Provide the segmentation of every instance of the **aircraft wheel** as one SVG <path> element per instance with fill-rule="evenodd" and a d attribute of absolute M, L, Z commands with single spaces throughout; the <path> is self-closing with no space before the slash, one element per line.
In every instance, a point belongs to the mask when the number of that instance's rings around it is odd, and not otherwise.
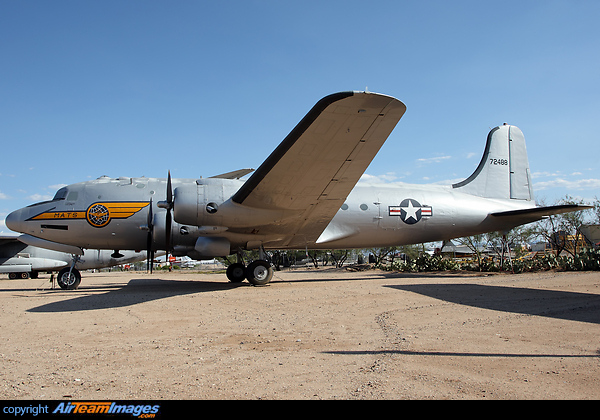
<path fill-rule="evenodd" d="M 70 276 L 69 275 L 70 268 L 66 267 L 61 270 L 58 274 L 57 279 L 58 284 L 62 289 L 69 290 L 77 289 L 81 281 L 81 275 L 77 269 L 73 269 Z"/>
<path fill-rule="evenodd" d="M 25 272 L 21 272 L 23 273 L 20 273 L 20 278 L 23 279 L 28 279 L 29 277 L 29 273 Z"/>
<path fill-rule="evenodd" d="M 233 283 L 237 283 L 241 282 L 245 279 L 245 275 L 246 267 L 241 263 L 235 263 L 228 266 L 226 273 L 228 279 Z"/>
<path fill-rule="evenodd" d="M 269 263 L 265 261 L 261 260 L 257 260 L 252 263 L 247 267 L 246 272 L 246 277 L 251 284 L 256 285 L 265 285 L 271 281 L 273 274 L 273 270 Z"/>
<path fill-rule="evenodd" d="M 9 273 L 9 279 L 17 279 L 17 273 Z"/>

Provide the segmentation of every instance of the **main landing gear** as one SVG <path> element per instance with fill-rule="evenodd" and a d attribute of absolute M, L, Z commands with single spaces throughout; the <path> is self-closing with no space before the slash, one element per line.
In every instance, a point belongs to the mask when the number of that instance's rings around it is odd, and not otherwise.
<path fill-rule="evenodd" d="M 273 276 L 273 269 L 270 264 L 270 263 L 264 260 L 257 260 L 246 266 L 241 262 L 237 262 L 229 265 L 226 272 L 228 279 L 233 283 L 238 283 L 246 279 L 252 284 L 256 286 L 265 285 L 269 283 Z"/>
<path fill-rule="evenodd" d="M 270 263 L 266 259 L 267 255 L 263 247 L 259 247 L 259 259 L 252 262 L 246 266 L 244 263 L 243 249 L 238 249 L 237 254 L 237 262 L 229 265 L 226 272 L 228 279 L 233 283 L 239 283 L 246 279 L 253 285 L 260 286 L 268 284 L 271 280 L 273 276 L 273 269 Z"/>
<path fill-rule="evenodd" d="M 261 260 L 257 260 L 250 263 L 247 267 L 242 263 L 239 262 L 231 264 L 227 269 L 227 277 L 231 283 L 240 283 L 245 279 L 255 286 L 263 286 L 271 281 L 273 277 L 273 268 L 267 261 Z"/>

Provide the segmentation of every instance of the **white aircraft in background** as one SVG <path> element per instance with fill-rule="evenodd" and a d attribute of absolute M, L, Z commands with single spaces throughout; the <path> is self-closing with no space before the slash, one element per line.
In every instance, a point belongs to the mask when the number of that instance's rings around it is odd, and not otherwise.
<path fill-rule="evenodd" d="M 51 272 L 58 271 L 57 282 L 62 289 L 76 289 L 81 281 L 80 270 L 103 268 L 134 262 L 143 261 L 146 257 L 146 252 L 123 251 L 117 254 L 108 250 L 97 250 L 87 249 L 80 255 L 72 254 L 71 250 L 80 253 L 78 248 L 58 244 L 54 246 L 61 250 L 44 249 L 21 241 L 23 240 L 33 244 L 37 242 L 35 238 L 24 236 L 0 234 L 0 273 L 8 274 L 10 279 L 16 279 L 37 278 L 40 272 Z"/>

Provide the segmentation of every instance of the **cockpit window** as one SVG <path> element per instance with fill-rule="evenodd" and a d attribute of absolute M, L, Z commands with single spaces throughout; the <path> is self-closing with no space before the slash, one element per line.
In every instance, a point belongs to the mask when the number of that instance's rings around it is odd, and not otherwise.
<path fill-rule="evenodd" d="M 65 200 L 67 196 L 68 192 L 67 188 L 65 187 L 61 188 L 56 192 L 56 193 L 52 201 L 63 200 Z"/>
<path fill-rule="evenodd" d="M 65 200 L 68 195 L 70 200 L 74 201 L 76 200 L 78 195 L 77 192 L 76 192 L 69 194 L 67 187 L 63 187 L 58 190 L 52 200 L 48 201 L 44 201 L 32 204 L 27 207 L 31 207 L 43 204 L 50 203 L 55 201 L 64 200 Z"/>

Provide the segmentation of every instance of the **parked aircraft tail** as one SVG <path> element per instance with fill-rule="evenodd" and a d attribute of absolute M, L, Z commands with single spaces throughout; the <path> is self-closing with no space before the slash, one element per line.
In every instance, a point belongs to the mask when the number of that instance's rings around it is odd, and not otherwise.
<path fill-rule="evenodd" d="M 482 160 L 473 174 L 465 180 L 452 186 L 462 192 L 487 198 L 494 198 L 519 200 L 525 204 L 527 208 L 496 212 L 489 214 L 494 218 L 503 220 L 504 226 L 508 226 L 511 222 L 515 226 L 536 221 L 548 216 L 582 210 L 591 208 L 592 206 L 573 204 L 539 207 L 530 207 L 533 203 L 534 197 L 524 135 L 518 127 L 505 124 L 491 130 L 488 136 L 486 145 Z"/>
<path fill-rule="evenodd" d="M 524 136 L 518 127 L 505 124 L 491 130 L 488 135 L 484 153 L 481 161 L 473 174 L 462 182 L 452 185 L 452 187 L 466 193 L 487 198 L 494 198 L 533 201 L 534 199 L 530 172 Z"/>

